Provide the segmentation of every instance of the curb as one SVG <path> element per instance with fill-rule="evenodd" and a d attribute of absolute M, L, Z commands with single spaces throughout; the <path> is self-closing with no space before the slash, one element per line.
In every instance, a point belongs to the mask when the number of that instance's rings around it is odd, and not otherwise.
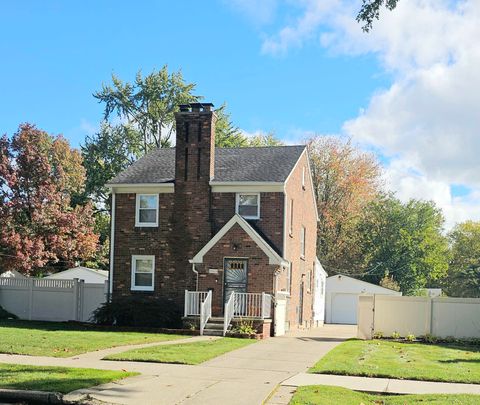
<path fill-rule="evenodd" d="M 63 398 L 63 394 L 57 392 L 35 391 L 20 390 L 10 389 L 0 389 L 0 400 L 28 401 L 32 401 L 37 403 L 50 404 L 64 404 Z"/>

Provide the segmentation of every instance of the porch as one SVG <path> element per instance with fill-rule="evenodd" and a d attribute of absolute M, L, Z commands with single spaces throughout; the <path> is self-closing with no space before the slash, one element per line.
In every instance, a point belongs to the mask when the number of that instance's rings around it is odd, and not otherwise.
<path fill-rule="evenodd" d="M 265 293 L 248 293 L 231 291 L 225 302 L 223 310 L 223 314 L 213 314 L 218 316 L 212 316 L 212 291 L 191 291 L 185 290 L 184 314 L 185 318 L 190 317 L 199 318 L 199 323 L 200 335 L 206 334 L 221 335 L 225 336 L 232 323 L 235 319 L 260 320 L 260 321 L 271 320 L 272 308 L 272 295 Z"/>

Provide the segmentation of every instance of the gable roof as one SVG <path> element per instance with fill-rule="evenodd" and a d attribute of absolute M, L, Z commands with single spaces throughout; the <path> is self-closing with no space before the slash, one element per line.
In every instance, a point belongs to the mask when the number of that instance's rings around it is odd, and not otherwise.
<path fill-rule="evenodd" d="M 81 266 L 77 266 L 77 267 L 72 268 L 59 272 L 50 275 L 43 278 L 56 278 L 56 276 L 63 275 L 61 276 L 66 276 L 71 273 L 75 273 L 79 271 L 87 273 L 90 273 L 98 275 L 103 277 L 108 278 L 108 274 L 109 272 L 105 270 L 93 269 Z"/>
<path fill-rule="evenodd" d="M 402 292 L 399 292 L 379 285 L 371 283 L 352 277 L 341 274 L 338 274 L 327 277 L 327 281 L 330 280 L 339 279 L 343 278 L 351 280 L 365 286 L 366 287 L 374 287 L 379 290 L 384 290 L 385 292 L 394 293 L 394 295 L 402 295 Z"/>
<path fill-rule="evenodd" d="M 252 239 L 257 245 L 269 258 L 269 264 L 274 264 L 282 266 L 285 266 L 289 263 L 279 255 L 258 233 L 244 218 L 237 214 L 235 214 L 220 230 L 190 261 L 190 263 L 203 263 L 203 258 L 206 253 L 219 242 L 222 237 L 237 223 Z"/>
<path fill-rule="evenodd" d="M 234 148 L 215 148 L 215 170 L 213 182 L 285 182 L 306 147 L 301 145 L 295 146 L 281 146 Z M 153 150 L 112 179 L 108 184 L 133 184 L 170 183 L 174 181 L 175 173 L 175 148 L 158 148 Z"/>

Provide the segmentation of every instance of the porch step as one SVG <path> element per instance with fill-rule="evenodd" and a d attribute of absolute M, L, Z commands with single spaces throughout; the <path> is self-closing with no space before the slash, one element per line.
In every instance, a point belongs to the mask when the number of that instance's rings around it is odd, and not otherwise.
<path fill-rule="evenodd" d="M 203 334 L 203 335 L 210 336 L 223 336 L 223 327 L 221 330 L 217 329 L 204 329 Z"/>

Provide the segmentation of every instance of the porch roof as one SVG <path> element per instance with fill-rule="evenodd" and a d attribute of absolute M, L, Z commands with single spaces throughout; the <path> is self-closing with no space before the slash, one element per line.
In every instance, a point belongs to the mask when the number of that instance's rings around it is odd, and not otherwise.
<path fill-rule="evenodd" d="M 259 234 L 244 218 L 237 214 L 235 214 L 220 230 L 190 261 L 190 263 L 203 263 L 203 257 L 212 247 L 216 245 L 225 234 L 237 223 L 252 239 L 257 245 L 269 258 L 269 264 L 283 266 L 288 266 L 288 261 L 280 256 Z"/>

